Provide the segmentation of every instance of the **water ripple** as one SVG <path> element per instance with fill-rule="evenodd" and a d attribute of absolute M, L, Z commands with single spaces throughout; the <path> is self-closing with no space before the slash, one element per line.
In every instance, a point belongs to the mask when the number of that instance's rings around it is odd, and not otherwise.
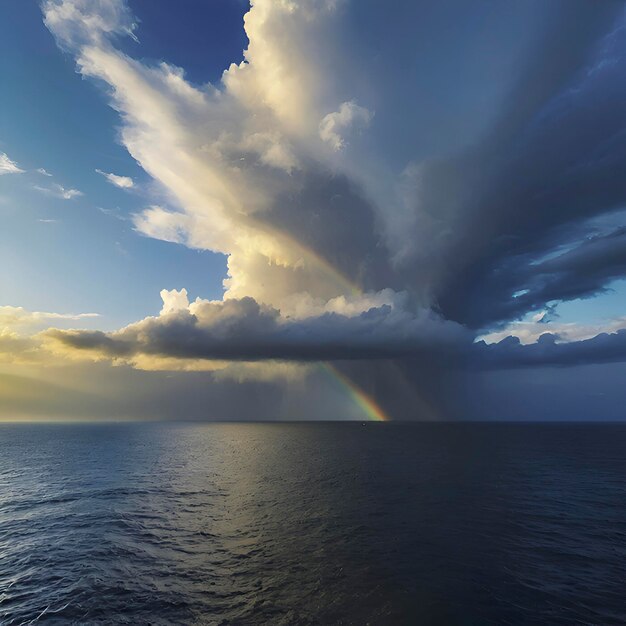
<path fill-rule="evenodd" d="M 0 624 L 11 626 L 22 624 L 536 624 L 625 624 L 626 552 L 626 430 L 625 426 L 525 425 L 328 424 L 284 424 L 0 426 Z"/>

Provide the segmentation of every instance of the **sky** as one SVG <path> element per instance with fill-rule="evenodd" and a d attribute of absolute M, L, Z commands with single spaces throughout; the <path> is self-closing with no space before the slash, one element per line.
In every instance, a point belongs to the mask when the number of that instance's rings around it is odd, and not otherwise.
<path fill-rule="evenodd" d="M 398 2 L 391 5 L 370 0 L 186 0 L 170 4 L 145 0 L 6 0 L 0 4 L 0 216 L 0 420 L 129 419 L 251 420 L 347 419 L 624 420 L 623 378 L 626 371 L 626 90 L 623 77 L 626 36 L 624 3 L 573 0 Z"/>

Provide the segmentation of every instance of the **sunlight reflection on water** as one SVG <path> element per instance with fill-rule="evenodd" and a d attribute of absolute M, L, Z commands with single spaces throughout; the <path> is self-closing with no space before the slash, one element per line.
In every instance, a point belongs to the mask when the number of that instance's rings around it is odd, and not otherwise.
<path fill-rule="evenodd" d="M 14 625 L 33 620 L 62 623 L 298 623 L 492 623 L 549 621 L 607 623 L 626 619 L 621 587 L 626 574 L 625 455 L 626 427 L 619 425 L 391 424 L 230 424 L 0 425 L 0 622 Z"/>

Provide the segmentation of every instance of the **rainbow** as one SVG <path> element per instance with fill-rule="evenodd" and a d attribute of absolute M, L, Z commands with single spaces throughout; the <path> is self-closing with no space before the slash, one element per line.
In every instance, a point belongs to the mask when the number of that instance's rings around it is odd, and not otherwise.
<path fill-rule="evenodd" d="M 370 421 L 389 421 L 390 418 L 371 396 L 366 393 L 361 389 L 357 385 L 330 363 L 326 362 L 321 364 L 323 370 L 329 374 L 334 380 L 340 383 L 343 389 L 347 390 L 354 401 L 363 411 Z"/>
<path fill-rule="evenodd" d="M 262 230 L 277 242 L 279 248 L 285 248 L 295 250 L 297 254 L 301 255 L 310 266 L 321 272 L 335 288 L 339 294 L 346 294 L 359 295 L 363 293 L 360 285 L 338 269 L 334 265 L 312 248 L 306 245 L 289 234 L 277 229 L 268 229 L 257 220 L 250 219 L 255 222 L 257 230 Z M 374 399 L 360 388 L 356 384 L 329 362 L 320 363 L 322 368 L 331 378 L 339 383 L 342 389 L 346 391 L 355 403 L 371 421 L 389 421 L 390 418 Z"/>

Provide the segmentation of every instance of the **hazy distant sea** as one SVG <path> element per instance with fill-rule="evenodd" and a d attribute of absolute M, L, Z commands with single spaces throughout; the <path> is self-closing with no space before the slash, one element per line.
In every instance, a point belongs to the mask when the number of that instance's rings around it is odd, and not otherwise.
<path fill-rule="evenodd" d="M 308 423 L 302 424 L 250 424 L 0 425 L 0 624 L 163 624 L 609 624 L 626 622 L 626 425 Z"/>

